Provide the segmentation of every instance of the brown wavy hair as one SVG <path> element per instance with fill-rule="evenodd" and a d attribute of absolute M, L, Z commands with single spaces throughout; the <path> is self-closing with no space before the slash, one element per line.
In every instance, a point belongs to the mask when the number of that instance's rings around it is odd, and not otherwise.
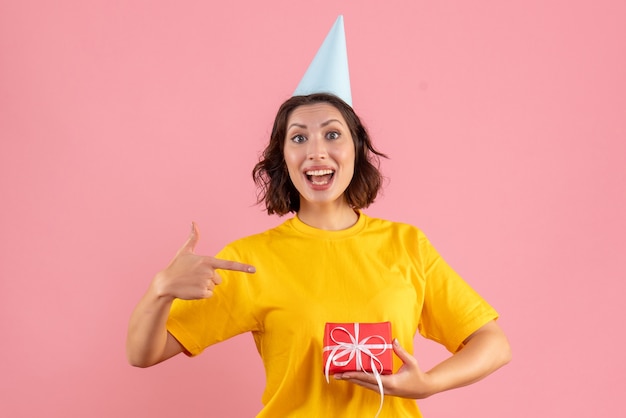
<path fill-rule="evenodd" d="M 300 195 L 290 179 L 284 158 L 284 147 L 288 120 L 291 114 L 297 107 L 319 103 L 327 103 L 338 109 L 347 123 L 355 145 L 355 167 L 353 177 L 344 194 L 349 205 L 356 209 L 368 207 L 375 199 L 382 185 L 383 176 L 380 171 L 380 157 L 388 157 L 374 148 L 366 129 L 352 108 L 337 96 L 325 93 L 316 93 L 311 95 L 299 96 L 294 96 L 284 102 L 280 107 L 275 118 L 269 143 L 252 172 L 253 179 L 258 187 L 257 204 L 265 203 L 267 213 L 271 215 L 275 213 L 281 216 L 291 212 L 298 212 L 300 205 Z"/>

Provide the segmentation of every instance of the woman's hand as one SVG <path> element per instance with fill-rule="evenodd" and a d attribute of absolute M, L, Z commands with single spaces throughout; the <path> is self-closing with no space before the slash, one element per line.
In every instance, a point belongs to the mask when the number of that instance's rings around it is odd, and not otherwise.
<path fill-rule="evenodd" d="M 177 253 L 167 268 L 156 275 L 147 291 L 134 309 L 129 322 L 126 346 L 129 363 L 135 366 L 142 367 L 151 366 L 180 353 L 185 349 L 167 330 L 166 325 L 172 303 L 175 298 L 186 299 L 198 299 L 207 298 L 213 295 L 213 289 L 222 281 L 215 269 L 225 269 L 252 273 L 256 270 L 249 265 L 233 261 L 228 261 L 195 254 L 194 250 L 199 238 L 197 226 L 193 222 L 191 233 L 187 241 Z"/>
<path fill-rule="evenodd" d="M 420 369 L 417 359 L 400 346 L 397 339 L 393 339 L 393 349 L 396 355 L 402 360 L 403 364 L 397 372 L 392 375 L 380 375 L 383 385 L 385 394 L 393 396 L 416 399 L 426 398 L 432 394 L 431 384 L 429 375 Z M 335 379 L 342 380 L 346 380 L 379 393 L 379 388 L 374 375 L 372 373 L 358 372 L 346 372 L 334 375 Z"/>
<path fill-rule="evenodd" d="M 181 247 L 167 268 L 157 274 L 153 281 L 152 286 L 156 295 L 170 299 L 176 298 L 189 300 L 207 298 L 212 296 L 215 286 L 221 283 L 221 278 L 215 269 L 231 270 L 251 273 L 255 271 L 254 267 L 239 262 L 223 260 L 208 256 L 195 255 L 194 250 L 199 238 L 199 233 L 196 224 L 192 222 L 192 231 L 186 243 Z"/>
<path fill-rule="evenodd" d="M 416 359 L 399 345 L 396 339 L 393 343 L 393 349 L 397 356 L 402 360 L 403 364 L 395 374 L 381 376 L 385 394 L 389 395 L 415 399 L 421 399 L 443 391 L 471 384 L 482 379 L 510 361 L 511 353 L 508 341 L 503 331 L 495 321 L 491 321 L 480 328 L 464 341 L 463 347 L 452 356 L 437 365 L 426 373 L 421 370 Z M 346 372 L 334 375 L 336 379 L 345 380 L 377 392 L 379 391 L 374 374 L 362 372 Z"/>

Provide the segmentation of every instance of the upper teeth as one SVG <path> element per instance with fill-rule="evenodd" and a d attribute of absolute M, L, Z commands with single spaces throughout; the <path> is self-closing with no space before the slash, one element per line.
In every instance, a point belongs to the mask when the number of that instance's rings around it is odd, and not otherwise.
<path fill-rule="evenodd" d="M 327 169 L 325 170 L 311 170 L 306 172 L 306 175 L 313 176 L 320 176 L 330 174 L 334 173 L 333 172 L 333 170 Z"/>

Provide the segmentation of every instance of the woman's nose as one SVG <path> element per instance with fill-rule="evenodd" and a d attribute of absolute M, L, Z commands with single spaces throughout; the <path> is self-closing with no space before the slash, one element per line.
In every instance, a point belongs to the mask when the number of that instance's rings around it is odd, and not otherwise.
<path fill-rule="evenodd" d="M 321 159 L 325 159 L 327 155 L 327 151 L 325 141 L 320 138 L 313 138 L 315 139 L 310 139 L 308 145 L 309 145 L 307 158 L 310 160 Z"/>

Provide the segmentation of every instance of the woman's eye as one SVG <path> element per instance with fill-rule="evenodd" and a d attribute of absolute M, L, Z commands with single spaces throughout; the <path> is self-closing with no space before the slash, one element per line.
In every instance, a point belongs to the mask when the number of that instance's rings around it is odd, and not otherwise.
<path fill-rule="evenodd" d="M 335 140 L 339 138 L 340 136 L 340 134 L 339 133 L 335 131 L 332 131 L 327 134 L 327 139 Z"/>
<path fill-rule="evenodd" d="M 291 140 L 296 143 L 301 143 L 305 141 L 307 139 L 302 135 L 294 135 Z"/>

